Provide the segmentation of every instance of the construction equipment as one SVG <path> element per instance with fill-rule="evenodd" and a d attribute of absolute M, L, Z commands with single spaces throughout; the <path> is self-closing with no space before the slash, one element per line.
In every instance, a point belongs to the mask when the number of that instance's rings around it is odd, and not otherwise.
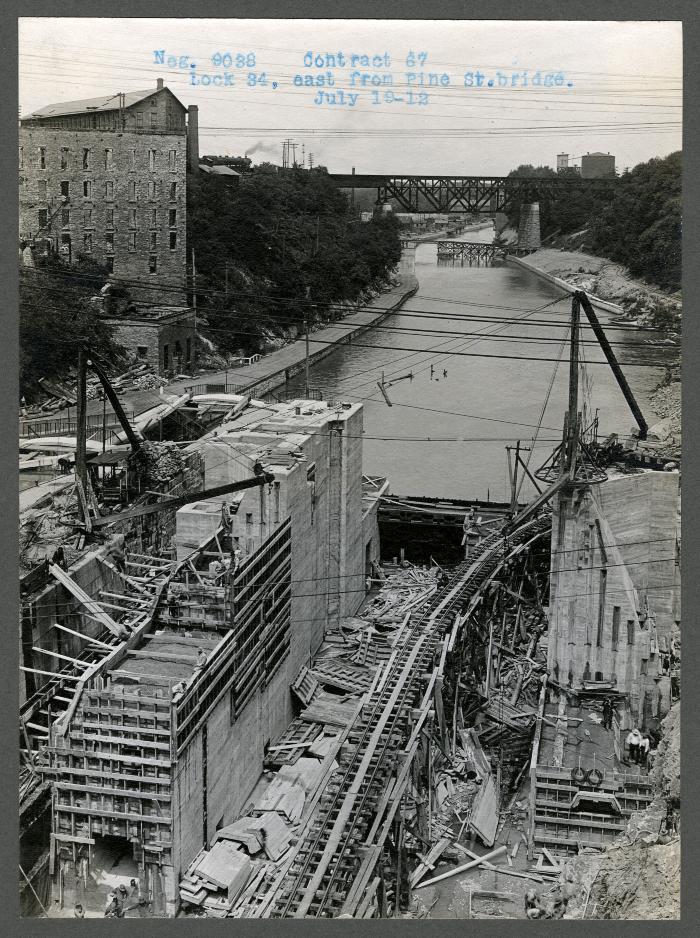
<path fill-rule="evenodd" d="M 115 522 L 146 516 L 167 509 L 179 508 L 191 503 L 204 500 L 229 493 L 267 484 L 274 482 L 274 474 L 262 471 L 257 475 L 248 479 L 211 488 L 158 502 L 153 504 L 136 506 L 123 511 L 96 519 L 92 519 L 92 529 L 99 528 Z"/>

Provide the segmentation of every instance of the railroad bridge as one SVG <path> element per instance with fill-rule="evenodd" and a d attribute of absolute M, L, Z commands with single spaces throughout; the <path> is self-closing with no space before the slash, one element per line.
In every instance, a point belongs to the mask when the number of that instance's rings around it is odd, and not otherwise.
<path fill-rule="evenodd" d="M 438 265 L 449 265 L 488 266 L 497 258 L 505 257 L 507 253 L 506 249 L 493 243 L 467 242 L 448 240 L 438 241 L 437 250 Z"/>
<path fill-rule="evenodd" d="M 330 179 L 340 188 L 377 190 L 377 203 L 382 204 L 394 199 L 405 212 L 488 214 L 507 211 L 515 203 L 531 204 L 561 196 L 580 188 L 593 189 L 602 196 L 608 196 L 615 190 L 616 178 L 584 179 L 566 175 L 542 177 L 427 175 L 352 174 L 330 174 Z"/>

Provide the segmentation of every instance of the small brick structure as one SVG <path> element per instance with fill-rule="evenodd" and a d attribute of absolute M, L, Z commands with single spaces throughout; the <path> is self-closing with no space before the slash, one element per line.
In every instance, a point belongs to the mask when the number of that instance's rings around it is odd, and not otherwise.
<path fill-rule="evenodd" d="M 106 321 L 113 327 L 115 341 L 134 353 L 141 360 L 148 362 L 159 375 L 189 371 L 195 364 L 195 311 L 192 307 L 172 306 L 149 306 L 145 307 L 133 307 L 123 313 L 106 317 Z"/>

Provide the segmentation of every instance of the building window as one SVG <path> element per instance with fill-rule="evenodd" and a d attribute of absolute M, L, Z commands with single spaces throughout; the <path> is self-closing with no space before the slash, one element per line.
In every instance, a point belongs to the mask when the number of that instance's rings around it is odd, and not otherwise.
<path fill-rule="evenodd" d="M 83 183 L 83 196 L 86 198 L 92 198 L 92 182 L 86 179 Z"/>
<path fill-rule="evenodd" d="M 137 182 L 132 180 L 129 184 L 129 201 L 137 201 Z"/>
<path fill-rule="evenodd" d="M 156 149 L 149 149 L 149 171 L 154 171 L 156 168 Z"/>
<path fill-rule="evenodd" d="M 105 234 L 106 252 L 108 253 L 113 253 L 114 249 L 114 234 L 109 232 Z"/>
<path fill-rule="evenodd" d="M 157 273 L 157 257 L 154 255 L 149 255 L 149 273 Z"/>
<path fill-rule="evenodd" d="M 114 227 L 114 209 L 108 208 L 106 211 L 106 225 L 109 229 Z"/>
<path fill-rule="evenodd" d="M 163 347 L 163 365 L 165 371 L 169 368 L 169 347 L 166 343 Z"/>
<path fill-rule="evenodd" d="M 66 169 L 68 164 L 68 155 L 69 151 L 68 148 L 62 147 L 60 151 L 60 169 Z"/>
<path fill-rule="evenodd" d="M 150 106 L 153 108 L 157 108 L 157 100 L 156 98 L 152 98 L 150 101 Z"/>
<path fill-rule="evenodd" d="M 621 609 L 618 605 L 613 607 L 612 632 L 612 650 L 617 652 L 619 641 L 619 633 Z"/>
<path fill-rule="evenodd" d="M 137 168 L 137 150 L 133 148 L 130 152 L 130 170 L 134 172 Z"/>
<path fill-rule="evenodd" d="M 137 210 L 132 208 L 129 212 L 129 226 L 133 228 L 137 227 Z"/>
<path fill-rule="evenodd" d="M 86 228 L 92 225 L 92 209 L 86 209 L 83 213 L 83 224 Z"/>
<path fill-rule="evenodd" d="M 130 252 L 136 251 L 136 232 L 129 232 L 129 241 L 128 248 Z"/>
<path fill-rule="evenodd" d="M 114 195 L 114 185 L 113 181 L 105 181 L 105 199 L 113 199 Z"/>
<path fill-rule="evenodd" d="M 157 232 L 151 232 L 150 237 L 150 251 L 157 251 Z"/>
<path fill-rule="evenodd" d="M 169 169 L 174 172 L 177 168 L 177 150 L 170 149 L 169 152 Z"/>
<path fill-rule="evenodd" d="M 47 182 L 44 178 L 37 181 L 38 189 L 38 199 L 41 201 L 45 201 L 47 196 Z"/>
<path fill-rule="evenodd" d="M 84 171 L 90 169 L 90 148 L 83 148 L 82 153 L 82 167 Z"/>
<path fill-rule="evenodd" d="M 177 213 L 176 209 L 169 209 L 169 227 L 175 227 L 177 223 Z"/>
<path fill-rule="evenodd" d="M 136 112 L 136 126 L 139 128 L 143 127 L 143 114 L 141 111 L 137 111 L 139 112 Z"/>
<path fill-rule="evenodd" d="M 23 146 L 19 146 L 19 168 L 23 168 L 24 167 L 24 163 Z"/>
<path fill-rule="evenodd" d="M 149 181 L 149 199 L 157 199 L 157 181 Z"/>
<path fill-rule="evenodd" d="M 158 121 L 157 112 L 151 112 L 150 117 L 150 123 L 151 129 L 156 129 L 157 127 Z"/>
<path fill-rule="evenodd" d="M 92 233 L 85 233 L 83 237 L 83 244 L 84 252 L 88 254 L 92 252 Z"/>
<path fill-rule="evenodd" d="M 71 251 L 71 239 L 70 234 L 65 233 L 61 235 L 61 253 L 64 253 L 70 255 Z"/>
<path fill-rule="evenodd" d="M 151 227 L 158 227 L 158 212 L 155 208 L 151 210 Z"/>
<path fill-rule="evenodd" d="M 105 263 L 108 273 L 112 274 L 114 271 L 114 259 L 111 255 L 105 258 Z"/>
<path fill-rule="evenodd" d="M 148 352 L 148 346 L 137 346 L 137 356 L 144 359 L 147 358 Z"/>
<path fill-rule="evenodd" d="M 628 645 L 634 645 L 635 621 L 631 619 L 627 621 L 627 641 Z"/>
<path fill-rule="evenodd" d="M 169 234 L 169 244 L 170 250 L 175 250 L 177 247 L 177 233 L 172 230 Z"/>
<path fill-rule="evenodd" d="M 61 181 L 60 186 L 61 197 L 67 199 L 69 198 L 69 181 Z"/>
<path fill-rule="evenodd" d="M 38 211 L 38 220 L 39 228 L 42 229 L 47 226 L 48 222 L 48 209 L 42 209 Z"/>
<path fill-rule="evenodd" d="M 186 340 L 186 363 L 190 365 L 191 359 L 191 339 L 189 336 Z"/>
<path fill-rule="evenodd" d="M 66 209 L 62 209 L 61 216 L 62 227 L 70 227 L 70 211 Z"/>
<path fill-rule="evenodd" d="M 640 675 L 647 675 L 648 671 L 648 659 L 642 658 L 640 664 Z"/>
<path fill-rule="evenodd" d="M 111 169 L 113 165 L 113 148 L 106 148 L 104 152 L 105 154 L 105 169 Z"/>
<path fill-rule="evenodd" d="M 169 197 L 170 201 L 176 201 L 177 197 L 177 182 L 171 182 L 170 185 Z"/>
<path fill-rule="evenodd" d="M 46 147 L 38 147 L 38 166 L 41 170 L 46 168 Z"/>

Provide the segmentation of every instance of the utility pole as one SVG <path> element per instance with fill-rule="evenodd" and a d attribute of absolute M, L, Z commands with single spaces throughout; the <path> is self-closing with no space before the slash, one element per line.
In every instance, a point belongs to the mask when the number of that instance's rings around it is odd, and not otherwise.
<path fill-rule="evenodd" d="M 81 344 L 78 349 L 77 405 L 76 449 L 75 454 L 75 470 L 76 478 L 82 486 L 83 493 L 87 493 L 86 425 L 86 384 L 87 362 L 87 349 Z M 83 501 L 79 498 L 79 503 Z"/>
<path fill-rule="evenodd" d="M 314 164 L 313 159 L 313 153 L 310 153 L 308 159 L 309 165 L 309 169 L 313 169 Z"/>
<path fill-rule="evenodd" d="M 307 305 L 306 307 L 304 320 L 305 328 L 305 396 L 307 400 L 309 397 L 309 308 L 310 286 L 306 286 L 306 293 Z"/>
<path fill-rule="evenodd" d="M 225 295 L 228 296 L 228 274 L 229 268 L 228 261 L 226 261 L 225 264 Z"/>
<path fill-rule="evenodd" d="M 568 435 L 566 447 L 566 458 L 565 471 L 572 482 L 575 478 L 579 428 L 578 411 L 579 336 L 580 320 L 580 297 L 575 293 L 572 300 L 571 319 L 569 394 L 569 402 L 567 414 L 567 429 Z"/>
<path fill-rule="evenodd" d="M 192 290 L 194 314 L 194 344 L 193 355 L 194 363 L 196 366 L 196 360 L 197 354 L 196 350 L 197 338 L 197 308 L 196 275 L 196 270 L 195 251 L 193 247 L 191 250 L 192 276 Z"/>

